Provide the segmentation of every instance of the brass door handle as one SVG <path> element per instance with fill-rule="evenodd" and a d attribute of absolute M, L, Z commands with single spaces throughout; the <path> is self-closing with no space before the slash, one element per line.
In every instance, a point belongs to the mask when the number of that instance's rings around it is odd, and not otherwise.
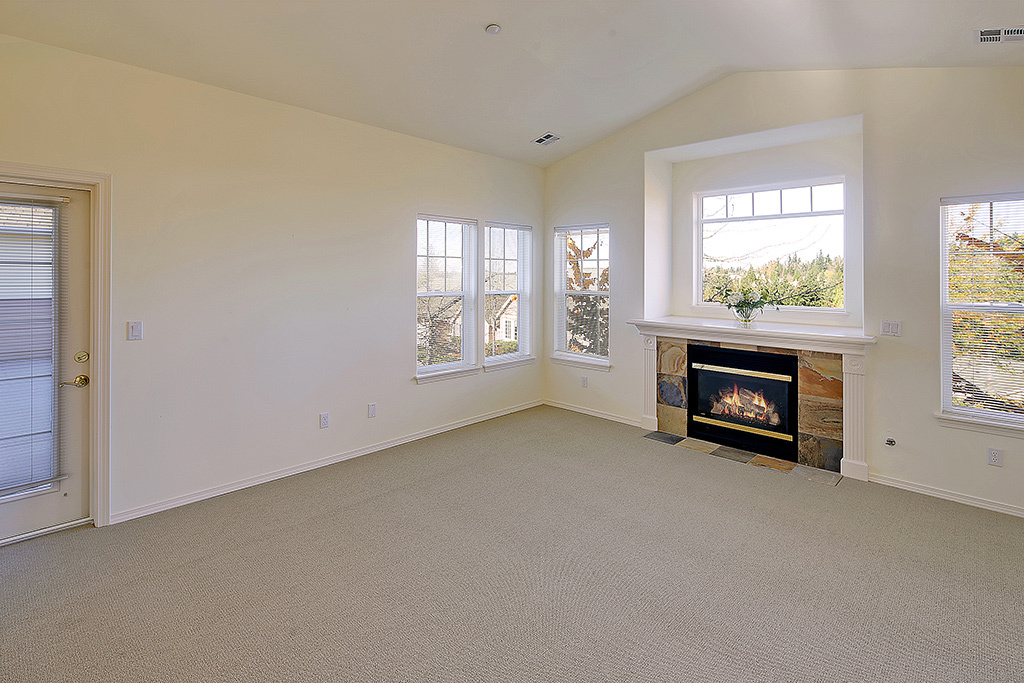
<path fill-rule="evenodd" d="M 73 380 L 69 382 L 60 382 L 59 387 L 69 386 L 73 386 L 81 388 L 85 387 L 89 384 L 90 380 L 88 376 L 84 375 L 79 375 Z"/>

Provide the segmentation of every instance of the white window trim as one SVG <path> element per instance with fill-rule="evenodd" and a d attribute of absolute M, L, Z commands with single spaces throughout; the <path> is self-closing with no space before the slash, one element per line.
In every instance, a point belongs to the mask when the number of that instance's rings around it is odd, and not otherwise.
<path fill-rule="evenodd" d="M 417 384 L 423 384 L 436 382 L 444 380 L 475 375 L 481 372 L 482 368 L 478 366 L 473 367 L 454 367 L 426 372 L 418 372 L 415 378 Z"/>
<path fill-rule="evenodd" d="M 941 376 L 940 409 L 934 414 L 941 426 L 1017 438 L 1024 437 L 1024 417 L 1018 420 L 1003 418 L 997 412 L 952 405 L 952 310 L 994 310 L 1024 313 L 1024 305 L 1002 304 L 997 307 L 984 304 L 960 305 L 952 306 L 948 300 L 948 278 L 949 254 L 944 222 L 942 218 L 943 207 L 950 205 L 1024 200 L 1024 192 L 947 197 L 940 199 L 940 300 L 941 356 L 940 360 Z"/>
<path fill-rule="evenodd" d="M 555 269 L 554 336 L 554 352 L 551 357 L 552 362 L 563 365 L 607 371 L 610 367 L 611 345 L 609 328 L 609 347 L 607 356 L 601 356 L 572 352 L 565 349 L 566 322 L 565 299 L 569 291 L 565 288 L 566 270 L 565 258 L 556 250 L 554 262 Z M 608 232 L 609 250 L 611 245 L 611 231 L 608 223 L 558 226 L 554 228 L 554 235 L 557 245 L 560 233 L 591 230 L 604 230 Z M 609 289 L 604 291 L 586 292 L 574 292 L 574 294 L 601 296 L 608 296 L 610 313 L 612 296 L 611 278 L 609 278 Z M 609 327 L 611 325 L 609 312 Z"/>
<path fill-rule="evenodd" d="M 479 225 L 478 220 L 429 214 L 417 214 L 416 220 L 437 221 L 462 224 L 464 228 L 462 238 L 462 286 L 461 295 L 463 302 L 461 347 L 462 360 L 449 363 L 424 366 L 417 366 L 415 376 L 417 383 L 430 382 L 475 374 L 482 368 L 476 361 L 480 334 L 478 328 L 476 313 L 481 304 L 478 264 L 480 257 L 477 235 Z M 422 292 L 416 291 L 417 300 L 423 296 L 453 296 L 455 292 Z"/>
<path fill-rule="evenodd" d="M 517 319 L 519 352 L 490 357 L 485 355 L 486 333 L 481 333 L 481 343 L 480 356 L 483 360 L 483 366 L 486 371 L 508 369 L 529 364 L 535 359 L 532 348 L 533 292 L 533 264 L 534 250 L 533 230 L 531 226 L 493 221 L 485 221 L 485 230 L 491 227 L 519 230 L 518 255 L 526 255 L 525 260 L 517 256 L 519 289 L 515 291 L 503 290 L 487 290 L 481 285 L 482 295 L 480 305 L 483 311 L 483 297 L 489 293 L 494 294 L 513 293 L 518 296 L 518 310 Z M 481 238 L 481 262 L 480 277 L 482 282 L 487 254 L 483 251 L 486 240 Z M 481 315 L 481 326 L 486 324 Z"/>
<path fill-rule="evenodd" d="M 609 357 L 595 356 L 564 351 L 556 350 L 552 356 L 551 361 L 556 364 L 595 370 L 600 371 L 609 371 L 611 368 Z"/>
<path fill-rule="evenodd" d="M 699 315 L 715 312 L 720 317 L 731 317 L 727 307 L 719 302 L 703 302 L 703 226 L 702 201 L 704 197 L 787 189 L 842 183 L 844 188 L 844 207 L 842 211 L 813 212 L 797 214 L 780 214 L 780 217 L 793 217 L 823 215 L 843 215 L 844 219 L 844 308 L 791 306 L 765 307 L 761 314 L 767 320 L 777 319 L 781 322 L 785 321 L 844 326 L 849 325 L 851 310 L 847 303 L 850 299 L 851 290 L 850 263 L 853 250 L 859 248 L 859 240 L 855 241 L 856 236 L 851 234 L 849 216 L 850 202 L 848 181 L 846 175 L 834 175 L 781 183 L 772 183 L 695 192 L 692 199 L 693 221 L 693 234 L 692 305 Z M 738 220 L 765 220 L 773 217 L 752 217 Z"/>
<path fill-rule="evenodd" d="M 534 363 L 537 357 L 533 356 L 520 356 L 512 354 L 506 354 L 503 356 L 495 357 L 499 360 L 488 361 L 483 368 L 485 372 L 499 371 L 527 365 Z"/>

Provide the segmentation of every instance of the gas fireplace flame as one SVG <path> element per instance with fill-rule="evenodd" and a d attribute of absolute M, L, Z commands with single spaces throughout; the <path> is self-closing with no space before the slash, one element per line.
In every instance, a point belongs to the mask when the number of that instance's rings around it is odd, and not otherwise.
<path fill-rule="evenodd" d="M 727 388 L 721 389 L 717 396 L 712 396 L 713 406 L 710 413 L 721 416 L 732 417 L 777 427 L 781 420 L 774 403 L 766 400 L 762 391 L 752 391 L 734 384 L 731 390 Z"/>

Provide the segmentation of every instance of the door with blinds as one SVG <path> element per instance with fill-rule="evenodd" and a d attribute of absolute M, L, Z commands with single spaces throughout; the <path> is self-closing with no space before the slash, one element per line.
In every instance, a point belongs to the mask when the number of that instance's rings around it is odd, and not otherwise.
<path fill-rule="evenodd" d="M 89 521 L 89 486 L 88 431 L 89 395 L 89 192 L 79 190 L 0 183 L 0 544 L 46 531 Z"/>

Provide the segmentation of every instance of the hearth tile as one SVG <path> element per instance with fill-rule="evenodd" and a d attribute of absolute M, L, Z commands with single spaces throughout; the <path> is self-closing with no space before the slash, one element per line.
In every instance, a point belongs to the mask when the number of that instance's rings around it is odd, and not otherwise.
<path fill-rule="evenodd" d="M 843 378 L 842 357 L 837 354 L 812 354 L 808 352 L 801 352 L 799 356 L 799 394 L 804 395 L 822 397 L 832 399 L 843 400 Z"/>
<path fill-rule="evenodd" d="M 725 446 L 721 446 L 713 451 L 712 455 L 728 459 L 745 464 L 749 462 L 756 454 L 751 452 Z"/>
<path fill-rule="evenodd" d="M 690 450 L 692 450 L 709 454 L 722 446 L 694 438 L 687 438 L 677 444 Z"/>
<path fill-rule="evenodd" d="M 686 397 L 687 389 L 686 380 L 685 376 L 663 373 L 657 373 L 657 402 L 679 408 L 686 408 Z"/>
<path fill-rule="evenodd" d="M 777 459 L 762 455 L 757 455 L 749 461 L 749 464 L 757 466 L 770 468 L 781 472 L 788 473 L 797 467 L 797 463 L 789 461 Z"/>
<path fill-rule="evenodd" d="M 659 431 L 655 431 L 644 435 L 644 438 L 646 438 L 671 445 L 674 445 L 685 438 L 680 436 Z"/>
<path fill-rule="evenodd" d="M 687 432 L 687 418 L 686 411 L 687 410 L 659 403 L 656 405 L 658 424 L 658 431 L 660 431 L 685 437 Z"/>
<path fill-rule="evenodd" d="M 842 477 L 840 474 L 816 468 L 798 465 L 792 470 L 791 474 L 800 476 L 809 480 L 834 486 L 838 484 Z"/>
<path fill-rule="evenodd" d="M 798 400 L 799 404 L 798 411 L 798 432 L 841 441 L 843 437 L 843 400 L 839 400 L 805 395 L 801 395 Z"/>
<path fill-rule="evenodd" d="M 842 441 L 801 433 L 799 437 L 798 448 L 798 460 L 799 464 L 838 473 L 840 470 L 843 451 Z"/>
<path fill-rule="evenodd" d="M 658 372 L 677 375 L 685 375 L 686 371 L 686 349 L 687 343 L 684 341 L 671 341 L 662 339 L 658 339 L 657 346 L 657 352 Z"/>

